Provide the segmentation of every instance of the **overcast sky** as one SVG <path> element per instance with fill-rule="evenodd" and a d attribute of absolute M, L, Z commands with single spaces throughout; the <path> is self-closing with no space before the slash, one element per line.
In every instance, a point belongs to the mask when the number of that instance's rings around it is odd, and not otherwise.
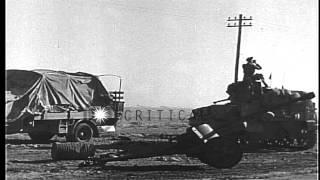
<path fill-rule="evenodd" d="M 226 20 L 229 16 L 233 18 L 241 13 L 247 17 L 252 16 L 252 27 L 244 27 L 242 33 L 240 64 L 245 63 L 245 58 L 252 55 L 263 68 L 262 72 L 267 78 L 272 72 L 272 86 L 295 90 L 314 91 L 318 96 L 318 0 L 208 0 L 204 1 L 188 0 L 46 0 L 31 0 L 27 1 L 11 0 L 6 0 L 6 69 L 49 69 L 76 72 L 80 71 L 96 74 L 117 74 L 123 76 L 126 105 L 168 106 L 195 107 L 211 104 L 215 100 L 227 98 L 226 89 L 228 84 L 234 81 L 234 71 L 237 37 L 237 28 L 228 28 Z M 239 71 L 239 79 L 243 78 L 241 65 Z M 114 84 L 106 88 L 113 88 Z"/>

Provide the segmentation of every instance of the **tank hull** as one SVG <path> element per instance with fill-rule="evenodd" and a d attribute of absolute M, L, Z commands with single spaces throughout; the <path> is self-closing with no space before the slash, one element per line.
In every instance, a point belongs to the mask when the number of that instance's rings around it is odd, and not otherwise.
<path fill-rule="evenodd" d="M 287 101 L 283 101 L 283 105 L 277 103 L 276 106 L 268 106 L 264 105 L 258 100 L 247 103 L 241 103 L 237 104 L 233 103 L 229 103 L 220 105 L 213 105 L 196 109 L 193 110 L 194 117 L 190 119 L 190 126 L 196 126 L 206 123 L 213 127 L 218 132 L 222 134 L 227 131 L 231 131 L 236 133 L 229 133 L 237 136 L 239 142 L 244 149 L 254 149 L 258 151 L 260 149 L 288 148 L 302 150 L 311 148 L 316 144 L 317 136 L 317 121 L 315 104 L 309 99 L 303 99 L 292 99 Z M 241 126 L 235 126 L 235 128 L 231 128 L 236 123 L 245 123 L 244 131 Z M 312 96 L 306 96 L 304 97 L 312 98 Z"/>

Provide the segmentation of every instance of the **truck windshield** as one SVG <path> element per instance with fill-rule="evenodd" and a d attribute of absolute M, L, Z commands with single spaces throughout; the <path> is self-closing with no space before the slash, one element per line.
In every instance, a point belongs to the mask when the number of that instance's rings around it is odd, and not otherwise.
<path fill-rule="evenodd" d="M 101 82 L 107 91 L 119 91 L 120 85 L 120 78 L 115 76 L 103 75 L 99 76 L 98 77 L 98 78 Z"/>

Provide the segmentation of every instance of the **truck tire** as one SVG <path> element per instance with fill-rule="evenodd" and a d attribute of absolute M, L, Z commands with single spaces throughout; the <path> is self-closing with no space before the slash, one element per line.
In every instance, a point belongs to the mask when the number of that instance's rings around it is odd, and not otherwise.
<path fill-rule="evenodd" d="M 88 141 L 92 140 L 94 132 L 92 128 L 89 124 L 85 123 L 81 123 L 77 125 L 74 130 L 74 134 L 67 135 L 66 138 L 67 141 L 76 142 L 90 142 Z"/>
<path fill-rule="evenodd" d="M 30 138 L 34 141 L 38 142 L 42 142 L 49 141 L 55 134 L 47 132 L 29 132 L 28 134 Z"/>
<path fill-rule="evenodd" d="M 242 160 L 243 153 L 241 149 L 239 144 L 234 140 L 228 139 L 217 138 L 211 140 L 204 145 L 204 152 L 198 156 L 198 159 L 202 162 L 209 165 L 220 169 L 227 168 L 231 168 L 240 162 L 241 158 Z"/>

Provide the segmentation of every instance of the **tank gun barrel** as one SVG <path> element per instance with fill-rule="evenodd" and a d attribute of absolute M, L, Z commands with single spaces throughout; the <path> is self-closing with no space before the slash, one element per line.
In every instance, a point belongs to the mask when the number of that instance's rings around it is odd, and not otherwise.
<path fill-rule="evenodd" d="M 230 100 L 230 98 L 225 98 L 227 99 L 224 99 L 212 102 L 215 104 L 220 102 L 224 102 L 225 101 Z"/>

